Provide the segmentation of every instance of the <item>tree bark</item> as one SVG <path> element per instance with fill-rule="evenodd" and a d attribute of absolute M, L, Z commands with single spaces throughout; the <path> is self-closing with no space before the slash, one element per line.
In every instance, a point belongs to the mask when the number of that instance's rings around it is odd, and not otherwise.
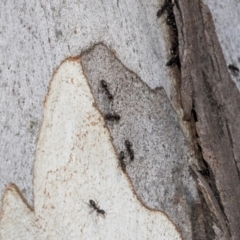
<path fill-rule="evenodd" d="M 80 58 L 82 67 L 94 97 L 96 106 L 104 118 L 106 126 L 111 136 L 113 145 L 117 155 L 122 151 L 131 156 L 125 145 L 125 140 L 131 141 L 134 158 L 132 163 L 129 159 L 126 169 L 127 176 L 139 201 L 148 209 L 161 211 L 165 213 L 181 233 L 183 239 L 240 239 L 240 161 L 240 150 L 238 142 L 240 138 L 240 114 L 239 75 L 237 71 L 229 73 L 221 46 L 225 56 L 233 53 L 224 45 L 220 46 L 218 38 L 225 38 L 223 33 L 217 36 L 211 14 L 207 6 L 198 0 L 178 0 L 173 6 L 174 16 L 178 31 L 178 52 L 180 66 L 165 67 L 171 56 L 169 49 L 174 41 L 172 27 L 167 26 L 168 18 L 165 13 L 158 19 L 155 13 L 164 5 L 154 1 L 141 3 L 133 0 L 125 2 L 95 2 L 97 1 L 54 3 L 42 2 L 16 3 L 2 2 L 1 69 L 2 86 L 1 90 L 1 145 L 0 190 L 2 196 L 9 182 L 16 184 L 29 204 L 33 205 L 33 187 L 32 182 L 36 144 L 42 119 L 42 111 L 44 98 L 47 94 L 51 77 L 61 62 L 71 56 Z M 101 86 L 101 80 L 105 80 L 114 101 L 109 100 L 107 94 Z M 106 114 L 119 114 L 121 119 L 118 123 L 106 119 Z M 219 14 L 222 6 L 216 4 L 214 12 L 218 18 L 225 18 Z M 240 11 L 232 2 L 232 12 Z M 202 175 L 199 170 L 206 170 L 210 173 Z M 230 23 L 233 23 L 229 14 Z"/>
<path fill-rule="evenodd" d="M 215 31 L 214 26 L 210 12 L 207 7 L 200 1 L 179 1 L 179 15 L 177 13 L 180 32 L 179 31 L 181 70 L 181 96 L 184 115 L 184 119 L 192 122 L 194 137 L 199 154 L 199 161 L 209 169 L 210 173 L 209 183 L 223 212 L 221 221 L 226 223 L 229 234 L 225 233 L 228 238 L 236 239 L 240 239 L 240 194 L 239 163 L 239 155 L 240 151 L 238 141 L 240 134 L 239 126 L 240 122 L 240 95 L 238 89 L 231 79 Z M 194 121 L 193 111 L 197 117 Z"/>

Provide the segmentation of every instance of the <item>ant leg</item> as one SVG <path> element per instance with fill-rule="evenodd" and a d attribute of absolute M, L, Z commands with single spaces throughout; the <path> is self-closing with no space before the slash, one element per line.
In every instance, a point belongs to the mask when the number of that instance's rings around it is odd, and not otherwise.
<path fill-rule="evenodd" d="M 89 215 L 96 209 L 92 209 L 89 213 L 88 215 Z"/>

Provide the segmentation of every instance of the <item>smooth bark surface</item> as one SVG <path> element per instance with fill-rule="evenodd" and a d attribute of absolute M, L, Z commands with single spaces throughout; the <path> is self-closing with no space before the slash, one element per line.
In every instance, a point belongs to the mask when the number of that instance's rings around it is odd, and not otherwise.
<path fill-rule="evenodd" d="M 104 119 L 97 108 L 87 80 L 83 73 L 80 57 L 68 59 L 61 64 L 55 73 L 50 85 L 48 94 L 45 98 L 43 120 L 37 145 L 36 158 L 34 165 L 34 209 L 30 209 L 21 198 L 15 186 L 10 185 L 7 189 L 3 199 L 3 211 L 0 221 L 0 239 L 79 239 L 83 240 L 96 239 L 104 239 L 108 240 L 115 239 L 123 240 L 128 239 L 137 239 L 182 240 L 181 235 L 173 222 L 162 212 L 149 209 L 142 205 L 134 192 L 127 176 L 119 165 L 119 161 L 108 130 L 105 125 Z"/>

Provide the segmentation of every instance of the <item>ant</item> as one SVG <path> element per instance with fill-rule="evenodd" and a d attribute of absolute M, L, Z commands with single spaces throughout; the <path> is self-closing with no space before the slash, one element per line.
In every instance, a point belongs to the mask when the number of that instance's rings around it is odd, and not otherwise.
<path fill-rule="evenodd" d="M 162 6 L 157 12 L 157 17 L 160 18 L 165 11 L 169 12 L 169 10 L 173 9 L 171 8 L 173 5 L 171 2 L 171 0 L 165 0 L 164 4 Z"/>
<path fill-rule="evenodd" d="M 126 163 L 124 161 L 125 156 L 123 151 L 121 151 L 119 155 L 119 165 L 124 173 L 125 171 L 126 173 Z"/>
<path fill-rule="evenodd" d="M 131 148 L 129 151 L 130 159 L 132 162 L 134 159 L 134 152 Z"/>
<path fill-rule="evenodd" d="M 105 115 L 105 119 L 111 121 L 115 121 L 113 120 L 119 121 L 120 120 L 120 116 L 118 114 L 114 113 L 114 114 L 109 113 Z"/>
<path fill-rule="evenodd" d="M 101 80 L 100 82 L 101 84 L 104 89 L 108 88 L 108 86 L 105 80 Z"/>
<path fill-rule="evenodd" d="M 130 157 L 130 160 L 133 161 L 134 159 L 134 151 L 132 149 L 132 144 L 129 140 L 125 140 L 125 144 Z"/>
<path fill-rule="evenodd" d="M 110 92 L 108 88 L 108 85 L 106 81 L 105 80 L 101 80 L 100 82 L 102 87 L 105 91 L 110 101 L 111 100 L 113 99 L 113 96 Z"/>
<path fill-rule="evenodd" d="M 94 201 L 90 199 L 89 201 L 90 207 L 91 207 L 95 210 L 97 210 L 95 211 L 99 214 L 102 214 L 104 217 L 106 213 L 104 210 L 100 209 L 100 206 L 97 206 L 97 205 Z"/>
<path fill-rule="evenodd" d="M 165 0 L 164 4 L 163 5 L 157 12 L 157 17 L 160 18 L 167 8 L 168 5 L 167 0 Z"/>
<path fill-rule="evenodd" d="M 178 41 L 174 41 L 172 47 L 171 48 L 171 52 L 170 50 L 171 55 L 176 55 L 178 51 L 178 44 L 179 46 Z"/>
<path fill-rule="evenodd" d="M 198 170 L 198 172 L 204 176 L 209 176 L 210 174 L 208 169 L 203 169 L 205 170 Z"/>
<path fill-rule="evenodd" d="M 125 144 L 127 148 L 127 149 L 132 147 L 132 143 L 128 140 L 125 140 Z"/>
<path fill-rule="evenodd" d="M 169 9 L 167 11 L 167 24 L 173 27 L 175 27 L 176 26 L 175 19 L 174 15 L 173 10 L 170 6 Z"/>
<path fill-rule="evenodd" d="M 231 64 L 227 66 L 229 67 L 228 68 L 234 72 L 239 72 L 239 68 L 238 68 L 235 66 Z"/>
<path fill-rule="evenodd" d="M 172 66 L 176 64 L 180 69 L 180 65 L 179 56 L 177 55 L 173 57 L 166 63 L 166 66 Z"/>

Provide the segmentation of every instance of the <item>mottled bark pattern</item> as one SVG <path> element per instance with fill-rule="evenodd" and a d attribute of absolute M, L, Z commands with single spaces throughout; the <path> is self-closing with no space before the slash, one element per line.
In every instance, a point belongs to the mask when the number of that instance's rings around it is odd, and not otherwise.
<path fill-rule="evenodd" d="M 187 142 L 182 132 L 175 113 L 163 88 L 151 89 L 134 73 L 125 67 L 105 45 L 99 44 L 90 49 L 81 55 L 81 62 L 83 66 L 84 73 L 88 80 L 97 105 L 103 116 L 109 113 L 115 113 L 120 115 L 120 121 L 106 121 L 106 125 L 110 132 L 117 154 L 124 150 L 126 167 L 124 170 L 131 180 L 134 189 L 141 202 L 149 208 L 165 212 L 181 231 L 184 240 L 193 240 L 193 228 L 197 227 L 196 232 L 203 228 L 203 231 L 197 233 L 198 239 L 205 239 L 204 228 L 198 226 L 204 226 L 202 206 L 198 194 L 197 188 L 188 167 L 189 165 L 190 154 Z M 101 80 L 107 81 L 109 91 L 113 96 L 112 100 L 109 99 L 104 88 L 102 87 Z M 134 153 L 134 160 L 131 160 L 131 149 Z M 131 141 L 131 146 L 126 144 L 126 140 Z M 194 224 L 197 220 L 198 225 Z M 195 221 L 191 221 L 194 217 Z"/>
<path fill-rule="evenodd" d="M 225 239 L 240 239 L 240 181 L 239 177 L 240 163 L 240 149 L 239 145 L 240 135 L 240 94 L 235 84 L 231 79 L 216 35 L 212 18 L 208 8 L 198 0 L 178 0 L 178 6 L 175 6 L 176 21 L 179 29 L 179 53 L 181 65 L 181 97 L 185 120 L 190 120 L 193 118 L 192 113 L 193 106 L 197 116 L 195 124 L 197 142 L 202 152 L 202 158 L 208 166 L 210 171 L 210 185 L 222 212 L 222 216 L 226 216 L 226 228 L 229 233 L 230 237 L 225 234 Z M 219 225 L 225 223 L 224 219 L 217 219 Z M 223 226 L 222 231 L 224 232 Z M 206 202 L 206 197 L 204 196 Z"/>

